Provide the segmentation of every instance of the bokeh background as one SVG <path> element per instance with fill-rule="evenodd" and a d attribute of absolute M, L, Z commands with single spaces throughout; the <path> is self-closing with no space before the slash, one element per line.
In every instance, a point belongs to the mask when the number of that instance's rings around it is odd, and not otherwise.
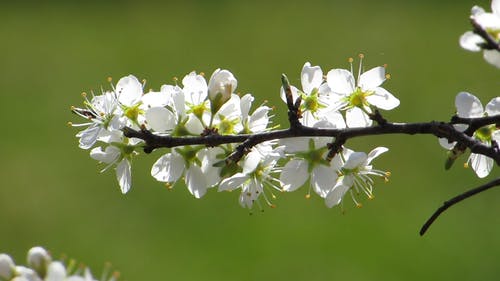
<path fill-rule="evenodd" d="M 210 73 L 218 67 L 230 69 L 238 79 L 238 89 L 276 106 L 276 122 L 285 124 L 286 111 L 278 97 L 281 73 L 287 73 L 293 84 L 299 85 L 299 73 L 305 61 L 321 65 L 326 73 L 330 68 L 348 67 L 347 58 L 364 52 L 366 68 L 386 63 L 393 78 L 384 85 L 401 100 L 401 107 L 385 114 L 389 120 L 398 122 L 448 120 L 454 110 L 454 96 L 464 89 L 476 95 L 485 103 L 498 94 L 500 71 L 483 61 L 480 54 L 466 52 L 458 47 L 458 36 L 470 28 L 468 18 L 471 6 L 477 4 L 489 9 L 489 1 L 320 1 L 199 1 L 162 2 L 45 1 L 35 2 L 15 1 L 0 4 L 0 21 L 1 154 L 0 163 L 0 252 L 11 253 L 18 263 L 24 263 L 26 250 L 35 245 L 43 245 L 56 257 L 65 254 L 89 265 L 98 277 L 105 262 L 111 262 L 125 280 L 496 280 L 500 277 L 500 190 L 492 190 L 463 202 L 443 215 L 423 238 L 418 235 L 419 227 L 444 200 L 484 182 L 459 163 L 450 171 L 443 170 L 445 154 L 433 137 L 397 135 L 359 139 L 347 144 L 351 148 L 368 150 L 381 145 L 391 147 L 390 152 L 376 160 L 376 167 L 392 172 L 391 182 L 376 184 L 375 201 L 363 200 L 364 208 L 356 209 L 348 199 L 343 215 L 339 208 L 327 209 L 319 198 L 304 199 L 305 190 L 278 196 L 277 208 L 251 214 L 237 204 L 238 194 L 210 192 L 201 200 L 195 200 L 182 185 L 169 192 L 149 175 L 150 168 L 161 152 L 135 159 L 133 171 L 133 187 L 129 194 L 121 195 L 112 170 L 99 175 L 100 166 L 77 146 L 76 129 L 67 127 L 67 121 L 78 121 L 68 110 L 71 105 L 81 105 L 80 92 L 110 88 L 106 77 L 118 78 L 132 73 L 147 80 L 147 88 L 159 89 L 161 85 L 194 70 Z M 496 168 L 489 178 L 499 175 Z"/>

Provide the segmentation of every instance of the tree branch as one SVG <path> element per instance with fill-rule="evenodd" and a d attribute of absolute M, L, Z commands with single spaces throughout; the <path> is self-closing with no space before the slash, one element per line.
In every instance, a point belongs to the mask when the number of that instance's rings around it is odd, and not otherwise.
<path fill-rule="evenodd" d="M 471 189 L 457 196 L 452 198 L 449 200 L 444 202 L 442 206 L 436 210 L 433 214 L 425 223 L 422 227 L 419 233 L 423 236 L 436 219 L 445 211 L 452 206 L 472 196 L 487 190 L 491 188 L 496 186 L 500 186 L 500 178 L 498 178 L 481 186 Z"/>
<path fill-rule="evenodd" d="M 482 44 L 482 49 L 495 50 L 500 51 L 500 43 L 490 34 L 484 29 L 478 23 L 474 18 L 475 17 L 471 17 L 471 23 L 474 29 L 474 33 L 475 33 L 480 36 L 484 39 L 486 43 Z"/>

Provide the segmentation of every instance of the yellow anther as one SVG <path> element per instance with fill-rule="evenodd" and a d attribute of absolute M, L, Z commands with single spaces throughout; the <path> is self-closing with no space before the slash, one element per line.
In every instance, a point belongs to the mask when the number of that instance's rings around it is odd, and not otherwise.
<path fill-rule="evenodd" d="M 464 168 L 469 168 L 469 166 L 468 162 L 465 162 L 463 165 Z"/>
<path fill-rule="evenodd" d="M 306 199 L 310 199 L 311 195 L 310 194 L 306 194 L 305 197 Z"/>
<path fill-rule="evenodd" d="M 110 84 L 111 83 L 113 79 L 112 78 L 110 75 L 108 78 L 107 76 L 107 80 Z"/>
<path fill-rule="evenodd" d="M 82 92 L 81 95 L 81 96 L 85 98 L 87 95 L 87 93 L 86 92 Z"/>
<path fill-rule="evenodd" d="M 168 190 L 172 190 L 173 189 L 173 185 L 171 183 L 167 182 L 166 181 L 165 186 Z"/>
<path fill-rule="evenodd" d="M 177 77 L 173 77 L 172 80 L 176 82 L 180 79 Z"/>
<path fill-rule="evenodd" d="M 141 80 L 143 84 L 146 84 L 147 80 L 145 79 L 143 79 Z"/>
<path fill-rule="evenodd" d="M 386 68 L 388 67 L 388 64 L 383 64 L 383 67 Z"/>
<path fill-rule="evenodd" d="M 391 75 L 390 74 L 386 74 L 385 77 L 387 79 L 391 79 Z"/>
<path fill-rule="evenodd" d="M 372 200 L 376 197 L 372 194 L 369 194 L 368 197 L 369 200 Z"/>
<path fill-rule="evenodd" d="M 364 54 L 362 53 L 361 53 L 358 55 L 360 59 L 363 59 L 364 58 Z"/>
<path fill-rule="evenodd" d="M 74 106 L 70 106 L 70 110 L 73 111 L 77 108 Z"/>
<path fill-rule="evenodd" d="M 271 204 L 270 207 L 274 209 L 274 208 L 278 207 L 274 204 Z"/>
<path fill-rule="evenodd" d="M 389 182 L 389 178 L 388 177 L 384 177 L 384 183 L 388 183 Z"/>
<path fill-rule="evenodd" d="M 385 176 L 388 177 L 392 176 L 391 175 L 391 173 L 392 172 L 389 171 L 385 172 Z"/>
<path fill-rule="evenodd" d="M 356 203 L 356 207 L 358 208 L 362 208 L 364 206 L 360 203 Z"/>
<path fill-rule="evenodd" d="M 349 57 L 348 60 L 349 63 L 351 63 L 355 60 L 351 57 Z"/>
<path fill-rule="evenodd" d="M 67 122 L 67 125 L 70 127 L 74 126 L 73 125 L 73 123 L 71 122 Z"/>
<path fill-rule="evenodd" d="M 205 75 L 205 73 L 203 72 L 201 72 L 198 74 L 204 77 Z"/>

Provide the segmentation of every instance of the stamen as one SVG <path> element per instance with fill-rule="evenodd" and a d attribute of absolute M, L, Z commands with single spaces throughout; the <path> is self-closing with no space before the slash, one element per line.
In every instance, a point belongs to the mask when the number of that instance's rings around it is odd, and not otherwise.
<path fill-rule="evenodd" d="M 107 76 L 107 80 L 110 84 L 111 83 L 113 79 L 112 78 L 110 75 L 108 78 Z"/>
<path fill-rule="evenodd" d="M 82 97 L 86 98 L 87 97 L 87 93 L 86 92 L 82 92 L 81 95 Z"/>
<path fill-rule="evenodd" d="M 469 163 L 467 162 L 466 161 L 463 165 L 464 168 L 469 168 Z"/>
<path fill-rule="evenodd" d="M 204 72 L 200 72 L 199 75 L 200 75 L 204 77 L 205 77 L 205 73 Z"/>
<path fill-rule="evenodd" d="M 165 186 L 167 189 L 167 190 L 171 191 L 173 189 L 173 185 L 169 182 L 167 182 L 166 181 Z"/>
<path fill-rule="evenodd" d="M 73 123 L 69 121 L 68 120 L 67 124 L 69 127 L 73 127 Z"/>
<path fill-rule="evenodd" d="M 387 73 L 385 76 L 385 77 L 387 80 L 391 79 L 391 75 Z"/>
<path fill-rule="evenodd" d="M 365 55 L 361 53 L 358 55 L 360 60 L 359 65 L 357 80 L 358 82 L 360 79 L 360 78 L 362 71 L 362 64 L 364 56 Z"/>

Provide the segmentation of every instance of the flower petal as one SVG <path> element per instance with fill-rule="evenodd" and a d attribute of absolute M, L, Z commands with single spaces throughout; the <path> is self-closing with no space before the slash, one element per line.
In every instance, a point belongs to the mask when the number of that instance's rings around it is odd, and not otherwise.
<path fill-rule="evenodd" d="M 185 180 L 186 185 L 189 191 L 194 197 L 199 199 L 205 195 L 207 190 L 206 180 L 200 167 L 199 167 L 195 165 L 191 165 L 186 171 Z"/>
<path fill-rule="evenodd" d="M 175 126 L 175 117 L 173 113 L 169 110 L 163 107 L 153 107 L 146 110 L 145 117 L 149 126 L 156 132 L 167 132 L 172 130 Z"/>
<path fill-rule="evenodd" d="M 481 178 L 488 176 L 488 175 L 492 169 L 494 163 L 493 159 L 490 158 L 483 155 L 477 154 L 472 153 L 469 158 L 469 161 L 472 168 L 475 172 L 478 177 Z"/>
<path fill-rule="evenodd" d="M 328 72 L 327 77 L 327 83 L 330 88 L 333 92 L 345 95 L 349 95 L 353 92 L 355 87 L 355 83 L 354 78 L 351 72 L 344 69 L 333 69 Z"/>
<path fill-rule="evenodd" d="M 130 162 L 125 158 L 117 165 L 116 169 L 116 173 L 117 179 L 119 183 L 121 191 L 124 195 L 126 193 L 130 190 L 131 184 L 131 169 Z"/>
<path fill-rule="evenodd" d="M 232 176 L 221 181 L 220 185 L 219 183 L 218 191 L 231 191 L 236 189 L 243 185 L 249 178 L 248 175 L 241 173 L 237 173 Z"/>
<path fill-rule="evenodd" d="M 483 107 L 479 99 L 475 96 L 469 93 L 465 92 L 460 92 L 456 97 L 455 101 L 455 105 L 457 109 L 457 113 L 459 117 L 468 118 L 483 117 L 484 113 Z"/>
<path fill-rule="evenodd" d="M 374 105 L 379 108 L 385 110 L 390 110 L 395 108 L 400 105 L 400 101 L 389 92 L 383 88 L 379 87 L 378 86 L 375 90 L 374 94 L 367 96 L 367 100 L 370 104 Z"/>
<path fill-rule="evenodd" d="M 97 124 L 93 124 L 84 130 L 79 132 L 76 136 L 80 138 L 79 143 L 79 147 L 83 149 L 88 149 L 93 146 L 96 142 L 100 132 L 102 128 Z"/>
<path fill-rule="evenodd" d="M 301 77 L 302 88 L 305 94 L 310 94 L 313 90 L 315 88 L 319 90 L 320 86 L 323 81 L 323 73 L 320 67 L 321 66 L 313 66 L 308 62 L 306 62 L 302 68 Z"/>
<path fill-rule="evenodd" d="M 185 166 L 184 159 L 179 155 L 175 153 L 167 153 L 159 158 L 153 165 L 151 170 L 151 174 L 157 181 L 164 182 L 168 182 L 172 183 L 177 181 L 181 176 L 184 170 Z"/>
<path fill-rule="evenodd" d="M 348 169 L 353 169 L 360 166 L 362 164 L 366 162 L 368 158 L 367 154 L 363 152 L 353 152 L 349 157 L 343 167 L 343 168 Z"/>
<path fill-rule="evenodd" d="M 92 149 L 90 153 L 90 157 L 98 161 L 105 163 L 110 164 L 116 161 L 121 154 L 121 153 L 120 149 L 112 145 L 106 147 L 104 151 L 103 152 L 102 147 L 96 147 Z"/>
<path fill-rule="evenodd" d="M 284 166 L 282 171 L 280 175 L 280 180 L 284 185 L 282 189 L 289 192 L 294 191 L 300 187 L 303 186 L 306 181 L 309 177 L 308 170 L 308 164 L 306 161 L 295 159 L 293 159 Z"/>
<path fill-rule="evenodd" d="M 356 107 L 349 109 L 346 112 L 346 122 L 347 126 L 351 128 L 358 127 L 367 127 L 372 125 L 372 121 L 368 116 L 368 115 L 363 112 L 360 108 Z"/>
<path fill-rule="evenodd" d="M 492 116 L 500 114 L 500 97 L 497 97 L 490 100 L 486 106 L 485 112 L 489 115 L 487 116 Z"/>
<path fill-rule="evenodd" d="M 493 13 L 499 17 L 500 17 L 500 0 L 492 0 L 491 4 L 491 8 L 493 12 Z"/>
<path fill-rule="evenodd" d="M 461 36 L 459 40 L 459 43 L 462 48 L 470 51 L 477 52 L 481 50 L 481 48 L 478 44 L 484 43 L 484 39 L 478 35 L 471 31 L 467 31 L 462 35 Z"/>
<path fill-rule="evenodd" d="M 500 52 L 496 50 L 484 50 L 483 54 L 483 58 L 489 63 L 495 66 L 495 67 L 500 68 Z"/>
<path fill-rule="evenodd" d="M 328 193 L 325 199 L 325 205 L 329 208 L 331 208 L 339 204 L 342 200 L 345 194 L 350 188 L 350 186 L 346 185 L 341 181 L 340 182 L 336 184 L 332 190 Z"/>
<path fill-rule="evenodd" d="M 115 89 L 118 99 L 120 103 L 126 106 L 132 106 L 139 102 L 143 93 L 143 89 L 142 85 L 134 75 L 130 75 L 124 77 L 120 79 L 116 85 Z"/>
<path fill-rule="evenodd" d="M 248 116 L 253 100 L 254 102 L 254 97 L 250 94 L 246 94 L 240 98 L 240 108 L 242 116 L 242 120 L 245 120 Z"/>
<path fill-rule="evenodd" d="M 313 187 L 313 189 L 320 197 L 325 198 L 329 192 L 334 186 L 338 176 L 336 172 L 332 167 L 323 165 L 319 165 L 313 169 L 311 177 L 311 184 Z"/>
<path fill-rule="evenodd" d="M 385 74 L 385 68 L 381 66 L 379 66 L 362 73 L 359 78 L 358 85 L 364 91 L 373 89 L 380 86 L 386 79 Z"/>
<path fill-rule="evenodd" d="M 387 152 L 389 149 L 385 147 L 377 147 L 374 149 L 368 154 L 366 162 L 366 165 L 369 165 L 373 159 L 377 158 L 377 157 L 383 153 Z"/>

